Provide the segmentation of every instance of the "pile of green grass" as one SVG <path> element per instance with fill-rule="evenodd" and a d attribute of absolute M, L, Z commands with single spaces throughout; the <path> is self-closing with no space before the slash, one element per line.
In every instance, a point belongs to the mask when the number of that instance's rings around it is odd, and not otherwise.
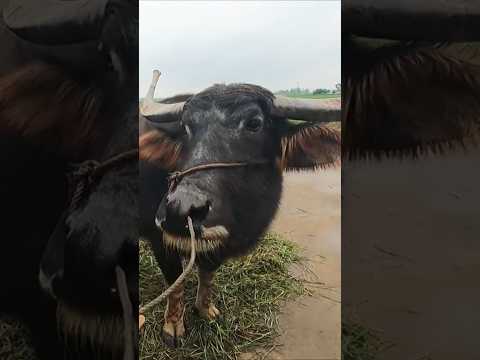
<path fill-rule="evenodd" d="M 5 360 L 37 360 L 30 342 L 30 334 L 24 325 L 17 320 L 13 318 L 1 315 L 0 316 L 0 359 Z"/>
<path fill-rule="evenodd" d="M 259 247 L 246 257 L 225 263 L 215 275 L 215 296 L 214 301 L 221 314 L 221 318 L 210 322 L 200 318 L 193 311 L 197 281 L 196 272 L 190 274 L 186 282 L 186 306 L 185 319 L 186 333 L 183 345 L 176 349 L 166 348 L 161 338 L 163 323 L 164 303 L 147 315 L 147 320 L 140 337 L 140 359 L 153 359 L 157 360 L 176 359 L 234 360 L 242 353 L 269 348 L 275 345 L 275 339 L 279 334 L 278 320 L 281 306 L 285 301 L 307 293 L 303 283 L 289 275 L 289 266 L 302 260 L 296 245 L 275 234 L 269 234 L 262 239 Z M 142 303 L 146 303 L 165 290 L 165 283 L 147 244 L 142 242 L 140 248 L 140 295 Z"/>
<path fill-rule="evenodd" d="M 379 353 L 388 347 L 386 343 L 380 338 L 378 333 L 362 325 L 357 321 L 349 320 L 342 321 L 342 360 L 374 360 L 378 358 Z"/>

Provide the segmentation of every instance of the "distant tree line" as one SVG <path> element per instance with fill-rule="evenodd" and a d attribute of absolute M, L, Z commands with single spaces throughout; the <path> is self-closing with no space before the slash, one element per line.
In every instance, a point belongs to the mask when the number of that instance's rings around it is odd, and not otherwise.
<path fill-rule="evenodd" d="M 276 94 L 288 96 L 302 96 L 317 95 L 321 95 L 326 94 L 324 95 L 333 94 L 331 95 L 340 94 L 341 92 L 341 84 L 339 83 L 335 85 L 335 89 L 318 88 L 312 90 L 310 89 L 297 87 L 286 90 L 281 90 L 276 92 Z"/>

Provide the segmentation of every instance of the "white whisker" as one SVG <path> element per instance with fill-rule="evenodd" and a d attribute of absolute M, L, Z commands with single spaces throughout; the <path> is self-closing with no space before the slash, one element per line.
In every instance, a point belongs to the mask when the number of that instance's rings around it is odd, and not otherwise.
<path fill-rule="evenodd" d="M 99 353 L 106 353 L 120 355 L 123 351 L 123 320 L 121 316 L 112 314 L 99 316 L 91 314 L 80 313 L 75 309 L 59 301 L 57 308 L 57 321 L 59 333 L 64 340 L 66 348 L 76 351 L 85 346 L 95 350 Z"/>
<path fill-rule="evenodd" d="M 229 234 L 228 230 L 223 226 L 202 227 L 201 228 L 201 237 L 196 239 L 196 246 L 197 252 L 201 253 L 211 252 L 221 247 L 225 239 L 228 238 Z M 177 235 L 164 231 L 163 234 L 163 239 L 166 246 L 171 249 L 186 252 L 190 252 L 190 237 Z"/>

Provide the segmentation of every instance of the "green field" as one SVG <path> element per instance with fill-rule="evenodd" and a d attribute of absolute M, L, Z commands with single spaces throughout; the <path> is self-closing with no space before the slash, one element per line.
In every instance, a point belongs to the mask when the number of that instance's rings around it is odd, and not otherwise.
<path fill-rule="evenodd" d="M 288 96 L 288 97 L 292 98 L 296 98 L 315 99 L 340 99 L 340 95 L 332 94 L 319 94 L 315 95 L 310 95 Z"/>
<path fill-rule="evenodd" d="M 289 95 L 288 97 L 292 98 L 296 98 L 315 99 L 339 99 L 341 98 L 340 95 L 336 94 L 319 94 L 315 95 L 301 95 L 295 96 Z M 160 101 L 163 99 L 157 98 L 155 98 L 155 101 Z M 143 97 L 142 96 L 139 100 L 140 102 L 143 101 Z"/>

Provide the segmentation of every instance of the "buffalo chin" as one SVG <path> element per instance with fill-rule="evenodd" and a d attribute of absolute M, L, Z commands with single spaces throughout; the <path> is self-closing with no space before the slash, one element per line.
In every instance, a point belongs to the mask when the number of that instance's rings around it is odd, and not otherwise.
<path fill-rule="evenodd" d="M 229 236 L 228 230 L 224 226 L 218 225 L 217 226 L 207 227 L 201 227 L 201 237 L 195 240 L 195 248 L 198 253 L 205 253 L 214 251 L 221 247 L 223 243 Z M 163 233 L 163 240 L 166 246 L 173 249 L 185 252 L 191 252 L 191 240 L 189 236 L 177 235 L 164 230 Z"/>
<path fill-rule="evenodd" d="M 124 329 L 124 322 L 121 314 L 107 314 L 99 316 L 97 315 L 84 313 L 73 307 L 59 301 L 57 308 L 57 325 L 59 333 L 63 340 L 67 351 L 74 353 L 81 353 L 86 350 L 95 354 L 101 357 L 105 354 L 109 354 L 113 358 L 121 358 L 124 348 L 124 339 L 123 335 Z"/>

